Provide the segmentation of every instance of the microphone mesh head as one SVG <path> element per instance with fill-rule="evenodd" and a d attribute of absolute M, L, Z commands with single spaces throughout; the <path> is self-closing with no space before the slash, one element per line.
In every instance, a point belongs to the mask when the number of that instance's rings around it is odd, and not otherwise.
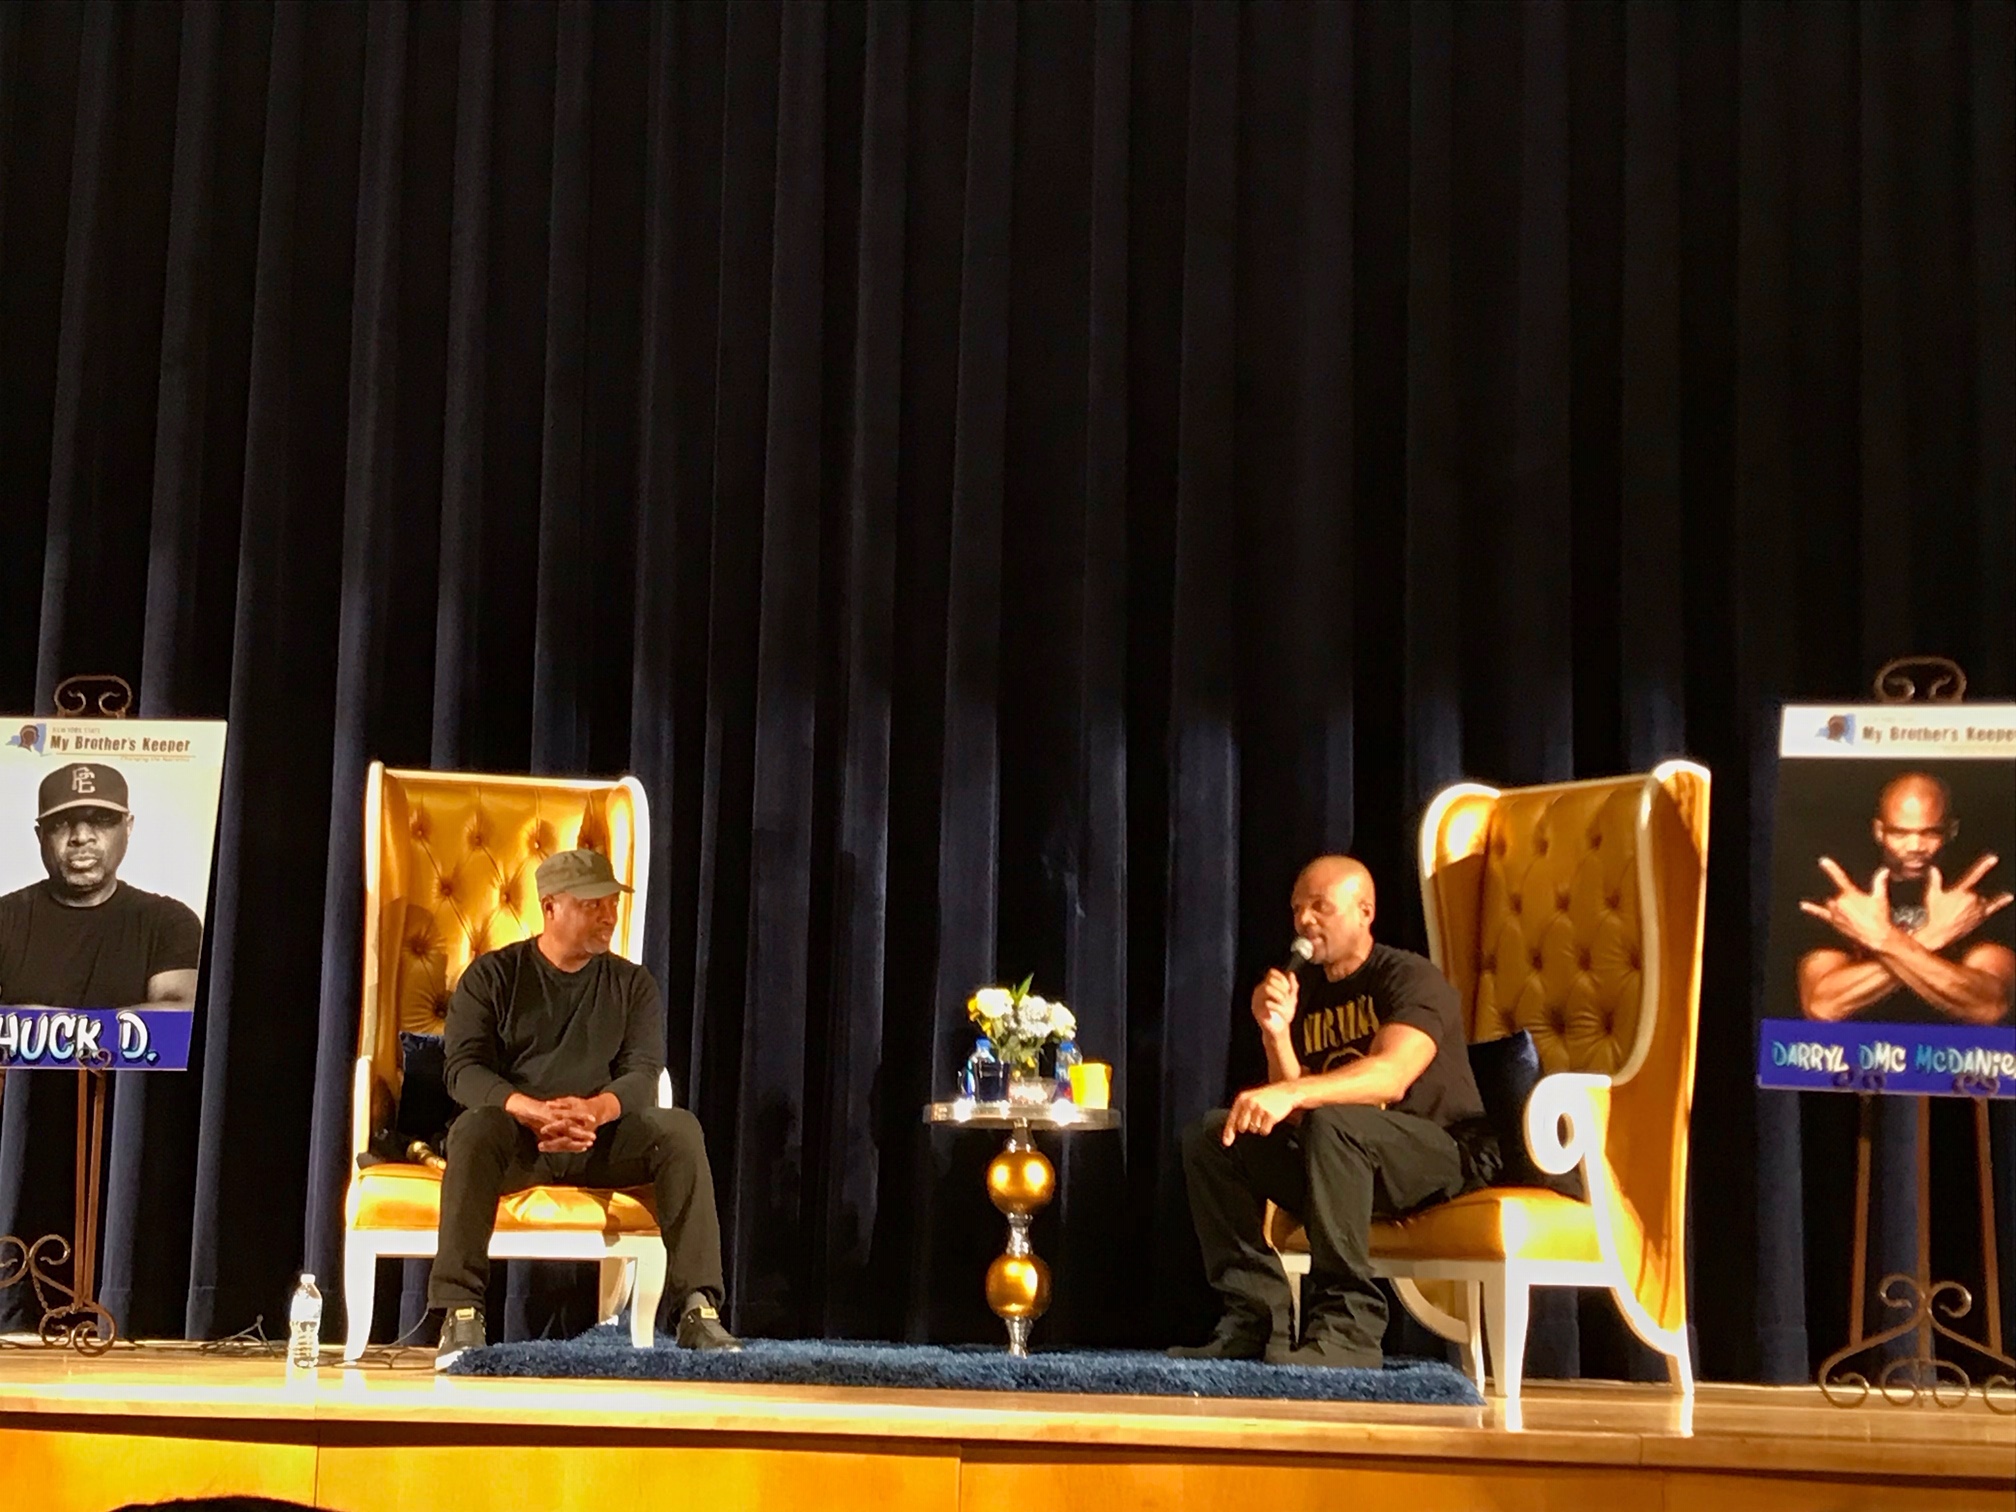
<path fill-rule="evenodd" d="M 1298 935 L 1292 940 L 1288 953 L 1290 958 L 1298 964 L 1306 964 L 1312 959 L 1316 949 L 1310 940 Z"/>

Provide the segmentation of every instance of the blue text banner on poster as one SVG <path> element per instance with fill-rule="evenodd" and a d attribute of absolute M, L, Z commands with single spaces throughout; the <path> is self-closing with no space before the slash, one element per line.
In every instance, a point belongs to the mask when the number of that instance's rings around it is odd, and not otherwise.
<path fill-rule="evenodd" d="M 1762 1021 L 1759 1038 L 1758 1083 L 1765 1088 L 2016 1098 L 2016 1028 L 1997 1026 L 1916 1025 L 1769 1019 Z"/>
<path fill-rule="evenodd" d="M 0 1008 L 0 1067 L 11 1069 L 74 1069 L 84 1065 L 113 1070 L 187 1070 L 194 1016 L 190 1009 L 79 1009 L 38 1007 Z"/>

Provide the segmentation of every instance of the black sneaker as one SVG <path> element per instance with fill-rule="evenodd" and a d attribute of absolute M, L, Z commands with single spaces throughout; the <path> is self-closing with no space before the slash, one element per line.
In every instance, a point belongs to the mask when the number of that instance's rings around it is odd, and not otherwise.
<path fill-rule="evenodd" d="M 676 1332 L 676 1342 L 682 1349 L 736 1351 L 743 1349 L 742 1342 L 728 1331 L 721 1323 L 716 1309 L 710 1305 L 703 1303 L 689 1308 L 680 1318 Z"/>
<path fill-rule="evenodd" d="M 1200 1360 L 1253 1360 L 1262 1358 L 1267 1348 L 1271 1330 L 1262 1322 L 1254 1322 L 1228 1315 L 1221 1319 L 1213 1335 L 1202 1344 L 1195 1346 L 1172 1346 L 1165 1351 L 1170 1358 Z"/>
<path fill-rule="evenodd" d="M 465 1304 L 448 1309 L 443 1321 L 434 1362 L 435 1371 L 445 1371 L 468 1351 L 482 1348 L 486 1346 L 485 1320 L 482 1308 Z"/>

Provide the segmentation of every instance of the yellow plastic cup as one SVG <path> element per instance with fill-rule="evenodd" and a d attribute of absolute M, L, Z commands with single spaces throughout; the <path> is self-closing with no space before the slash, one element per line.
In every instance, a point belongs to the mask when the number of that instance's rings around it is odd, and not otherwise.
<path fill-rule="evenodd" d="M 1099 1062 L 1084 1062 L 1068 1067 L 1072 1101 L 1082 1108 L 1103 1109 L 1110 1105 L 1111 1069 L 1108 1064 Z"/>

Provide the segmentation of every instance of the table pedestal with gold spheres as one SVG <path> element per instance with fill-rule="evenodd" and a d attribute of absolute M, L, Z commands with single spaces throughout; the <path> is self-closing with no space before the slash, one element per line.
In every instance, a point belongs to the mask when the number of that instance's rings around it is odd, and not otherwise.
<path fill-rule="evenodd" d="M 1120 1116 L 1114 1108 L 1084 1108 L 1070 1102 L 1031 1104 L 961 1100 L 930 1104 L 924 1111 L 927 1124 L 1006 1130 L 1006 1145 L 989 1164 L 986 1175 L 989 1197 L 1008 1220 L 1007 1248 L 990 1263 L 985 1280 L 985 1295 L 991 1310 L 1005 1322 L 1011 1356 L 1027 1357 L 1030 1329 L 1049 1307 L 1051 1295 L 1050 1269 L 1031 1247 L 1027 1233 L 1033 1217 L 1055 1197 L 1055 1167 L 1033 1142 L 1032 1131 L 1040 1129 L 1063 1133 L 1119 1128 Z"/>

